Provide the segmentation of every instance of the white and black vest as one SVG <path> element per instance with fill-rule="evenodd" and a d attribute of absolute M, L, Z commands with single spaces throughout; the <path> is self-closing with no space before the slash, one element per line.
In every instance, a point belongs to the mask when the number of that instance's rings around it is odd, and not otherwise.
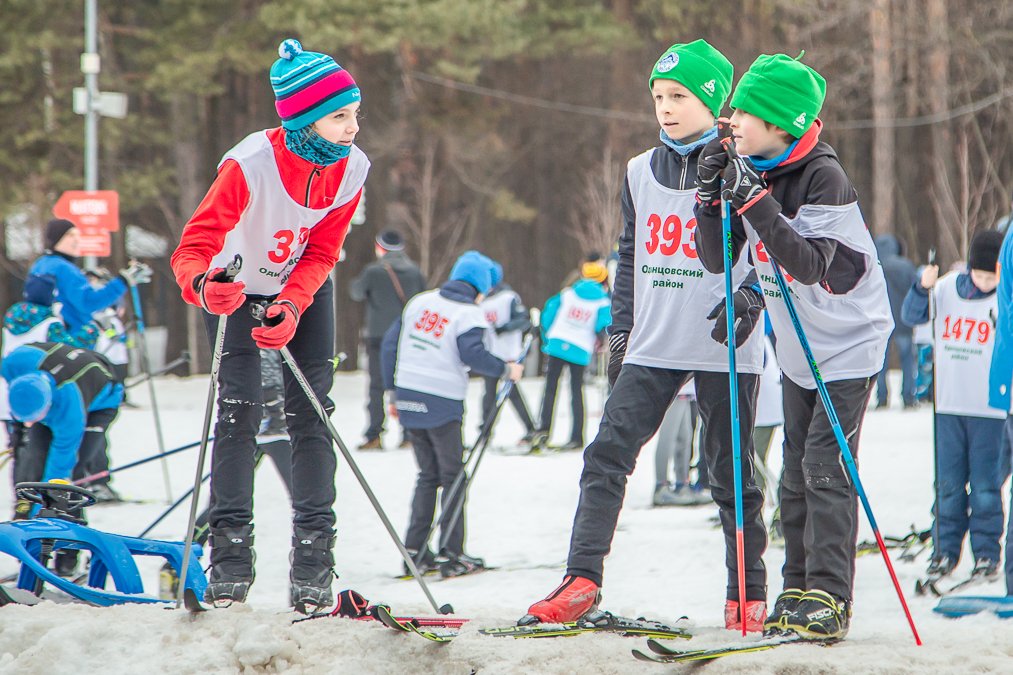
<path fill-rule="evenodd" d="M 515 300 L 519 300 L 518 294 L 512 290 L 503 290 L 484 299 L 480 305 L 490 326 L 486 333 L 485 343 L 489 352 L 504 361 L 515 361 L 520 358 L 523 345 L 522 331 L 511 331 L 497 334 L 495 329 L 503 326 L 510 321 L 512 307 Z"/>

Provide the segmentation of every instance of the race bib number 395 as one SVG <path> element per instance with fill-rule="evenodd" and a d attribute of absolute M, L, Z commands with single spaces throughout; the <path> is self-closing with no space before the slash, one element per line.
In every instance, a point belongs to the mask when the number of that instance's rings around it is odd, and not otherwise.
<path fill-rule="evenodd" d="M 420 319 L 415 325 L 415 329 L 428 333 L 432 333 L 434 338 L 439 338 L 443 336 L 446 327 L 449 323 L 450 319 L 442 317 L 438 313 L 425 310 Z"/>

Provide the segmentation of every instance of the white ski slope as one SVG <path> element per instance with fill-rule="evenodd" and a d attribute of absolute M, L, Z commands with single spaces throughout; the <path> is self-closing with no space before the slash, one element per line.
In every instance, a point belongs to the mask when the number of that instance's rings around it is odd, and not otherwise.
<path fill-rule="evenodd" d="M 33 607 L 10 606 L 0 609 L 0 674 L 105 673 L 171 674 L 206 673 L 483 673 L 567 674 L 604 673 L 749 673 L 779 675 L 1013 673 L 1013 625 L 985 615 L 954 621 L 932 614 L 933 600 L 913 597 L 913 585 L 927 562 L 925 554 L 914 564 L 897 564 L 897 571 L 926 646 L 916 648 L 880 556 L 868 555 L 858 559 L 855 615 L 847 642 L 834 647 L 788 646 L 762 653 L 729 657 L 704 665 L 654 665 L 634 661 L 630 649 L 646 649 L 645 640 L 603 635 L 544 640 L 518 640 L 478 636 L 476 628 L 510 624 L 561 581 L 570 533 L 582 463 L 580 452 L 543 456 L 512 456 L 487 454 L 468 500 L 468 550 L 493 565 L 518 569 L 430 583 L 438 603 L 452 603 L 460 615 L 474 619 L 455 642 L 441 646 L 367 622 L 323 619 L 292 625 L 287 603 L 290 510 L 283 487 L 269 461 L 260 466 L 256 489 L 257 580 L 248 605 L 208 613 L 191 622 L 188 614 L 150 606 L 105 608 L 47 603 Z M 721 625 L 726 581 L 721 533 L 708 522 L 716 507 L 651 509 L 654 480 L 652 440 L 631 479 L 606 573 L 603 608 L 619 613 L 675 621 L 686 615 L 703 633 L 675 648 L 704 648 L 740 640 L 725 630 L 701 628 Z M 930 411 L 869 411 L 863 433 L 860 463 L 865 485 L 883 533 L 900 536 L 929 526 L 932 497 Z M 335 591 L 352 588 L 403 613 L 433 613 L 415 582 L 392 579 L 402 569 L 399 554 L 344 461 L 339 458 L 337 572 Z M 157 502 L 90 509 L 93 527 L 136 536 L 166 507 L 159 461 L 118 474 L 113 484 L 125 496 Z M 406 527 L 416 468 L 410 451 L 353 454 L 400 534 Z M 199 440 L 208 378 L 161 378 L 156 385 L 168 448 Z M 145 387 L 130 392 L 143 409 L 124 409 L 111 431 L 113 465 L 120 465 L 157 452 Z M 338 375 L 332 395 L 338 407 L 333 420 L 348 445 L 355 448 L 366 425 L 364 375 Z M 193 449 L 169 459 L 174 497 L 192 485 L 197 452 Z M 522 435 L 521 425 L 508 405 L 493 445 L 509 445 Z M 188 510 L 181 507 L 153 535 L 164 539 L 182 539 Z M 565 442 L 570 429 L 566 386 L 562 386 L 554 438 Z M 781 549 L 767 551 L 771 604 L 780 588 Z M 157 562 L 140 560 L 147 591 L 157 593 Z M 538 410 L 542 383 L 534 379 L 521 384 L 531 409 Z M 9 465 L 0 484 L 0 509 L 11 508 Z M 601 411 L 598 389 L 587 387 L 587 409 Z M 472 382 L 468 410 L 479 411 L 479 382 Z M 0 575 L 16 571 L 15 559 L 0 555 Z M 1000 595 L 1006 592 L 1001 582 L 975 592 Z M 468 438 L 477 436 L 475 413 L 467 417 Z M 599 417 L 589 417 L 586 436 L 593 439 Z M 401 440 L 397 430 L 385 438 L 391 449 Z M 872 537 L 863 514 L 860 539 Z M 967 552 L 958 575 L 970 570 Z"/>

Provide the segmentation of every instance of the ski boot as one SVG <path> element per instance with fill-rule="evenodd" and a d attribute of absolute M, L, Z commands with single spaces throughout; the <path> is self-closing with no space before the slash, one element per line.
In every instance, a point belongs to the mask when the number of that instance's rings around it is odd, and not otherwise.
<path fill-rule="evenodd" d="M 575 621 L 597 609 L 601 599 L 601 590 L 593 581 L 580 577 L 567 575 L 562 584 L 543 600 L 534 604 L 529 608 L 528 613 L 516 623 L 521 626 L 532 625 L 542 622 L 547 623 L 563 623 Z"/>
<path fill-rule="evenodd" d="M 159 599 L 165 601 L 175 601 L 177 597 L 179 586 L 179 576 L 171 563 L 167 562 L 161 568 L 159 572 Z"/>
<path fill-rule="evenodd" d="M 122 497 L 107 483 L 101 483 L 88 486 L 88 490 L 92 492 L 96 498 L 98 504 L 107 504 L 120 503 L 124 501 Z"/>
<path fill-rule="evenodd" d="M 799 589 L 785 589 L 778 597 L 776 601 L 772 613 L 763 621 L 763 632 L 765 637 L 777 636 L 785 632 L 786 629 L 785 622 L 788 616 L 794 613 L 804 592 Z"/>
<path fill-rule="evenodd" d="M 956 566 L 956 561 L 947 556 L 932 557 L 926 570 L 927 580 L 916 580 L 915 589 L 916 594 L 920 596 L 932 591 L 933 595 L 942 595 L 935 587 L 936 582 L 952 573 Z"/>
<path fill-rule="evenodd" d="M 785 618 L 783 625 L 786 630 L 793 631 L 803 638 L 810 639 L 843 639 L 848 633 L 851 611 L 849 602 L 841 600 L 822 590 L 811 590 L 806 592 L 799 598 L 796 610 Z"/>
<path fill-rule="evenodd" d="M 480 558 L 472 557 L 462 553 L 457 555 L 447 553 L 445 561 L 438 564 L 438 568 L 441 578 L 444 579 L 480 572 L 485 570 L 484 560 Z"/>
<path fill-rule="evenodd" d="M 234 602 L 244 602 L 255 577 L 254 567 L 256 558 L 253 548 L 254 540 L 252 524 L 243 527 L 227 528 L 211 528 L 208 542 L 211 546 L 211 574 L 204 596 L 205 601 L 217 607 L 227 607 Z"/>
<path fill-rule="evenodd" d="M 530 453 L 539 453 L 547 447 L 549 439 L 549 434 L 547 431 L 539 430 L 531 434 L 530 447 Z"/>
<path fill-rule="evenodd" d="M 416 565 L 418 572 L 423 576 L 429 574 L 438 570 L 440 562 L 446 561 L 446 558 L 441 556 L 442 560 L 438 560 L 431 550 L 427 549 L 420 560 L 418 554 L 420 551 L 408 548 L 407 551 Z M 406 563 L 402 562 L 404 576 L 412 576 L 411 571 Z"/>
<path fill-rule="evenodd" d="M 19 499 L 15 505 L 12 520 L 16 521 L 19 520 L 27 520 L 31 519 L 31 513 L 33 504 L 27 500 Z"/>
<path fill-rule="evenodd" d="M 683 485 L 678 485 L 674 491 L 670 486 L 665 483 L 656 487 L 653 497 L 652 504 L 657 507 L 670 506 L 691 506 L 697 503 L 691 487 L 687 484 Z"/>
<path fill-rule="evenodd" d="M 984 558 L 977 558 L 971 576 L 974 579 L 993 580 L 999 576 L 999 562 Z"/>
<path fill-rule="evenodd" d="M 291 568 L 290 576 L 291 590 L 291 602 L 296 611 L 303 614 L 314 614 L 331 606 L 334 601 L 331 587 L 332 579 L 337 576 L 334 570 L 333 548 L 336 538 L 333 530 L 319 531 L 310 530 L 294 526 L 293 549 L 290 554 Z"/>
<path fill-rule="evenodd" d="M 766 614 L 766 604 L 764 600 L 747 601 L 745 611 L 746 631 L 752 633 L 759 633 L 763 631 Z M 725 629 L 741 632 L 742 628 L 738 601 L 726 599 L 725 612 Z"/>
<path fill-rule="evenodd" d="M 784 548 L 784 538 L 781 523 L 780 508 L 778 505 L 774 511 L 771 523 L 768 529 L 768 533 L 769 545 Z"/>
<path fill-rule="evenodd" d="M 584 449 L 585 445 L 582 440 L 571 440 L 566 444 L 559 447 L 559 451 L 565 452 L 580 451 Z"/>
<path fill-rule="evenodd" d="M 75 576 L 75 572 L 77 568 L 79 555 L 79 551 L 75 549 L 61 549 L 56 552 L 53 568 L 57 575 L 64 578 L 71 578 Z"/>

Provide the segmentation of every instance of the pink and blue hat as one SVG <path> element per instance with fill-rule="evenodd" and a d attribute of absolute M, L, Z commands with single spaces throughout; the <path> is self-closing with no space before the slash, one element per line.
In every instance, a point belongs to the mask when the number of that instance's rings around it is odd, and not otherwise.
<path fill-rule="evenodd" d="M 350 74 L 339 66 L 331 57 L 320 53 L 304 51 L 300 43 L 294 39 L 287 39 L 281 43 L 278 50 L 280 58 L 273 65 L 270 72 L 271 84 L 276 96 L 276 108 L 283 121 L 283 127 L 288 130 L 300 129 L 343 107 L 361 99 L 360 91 Z"/>

